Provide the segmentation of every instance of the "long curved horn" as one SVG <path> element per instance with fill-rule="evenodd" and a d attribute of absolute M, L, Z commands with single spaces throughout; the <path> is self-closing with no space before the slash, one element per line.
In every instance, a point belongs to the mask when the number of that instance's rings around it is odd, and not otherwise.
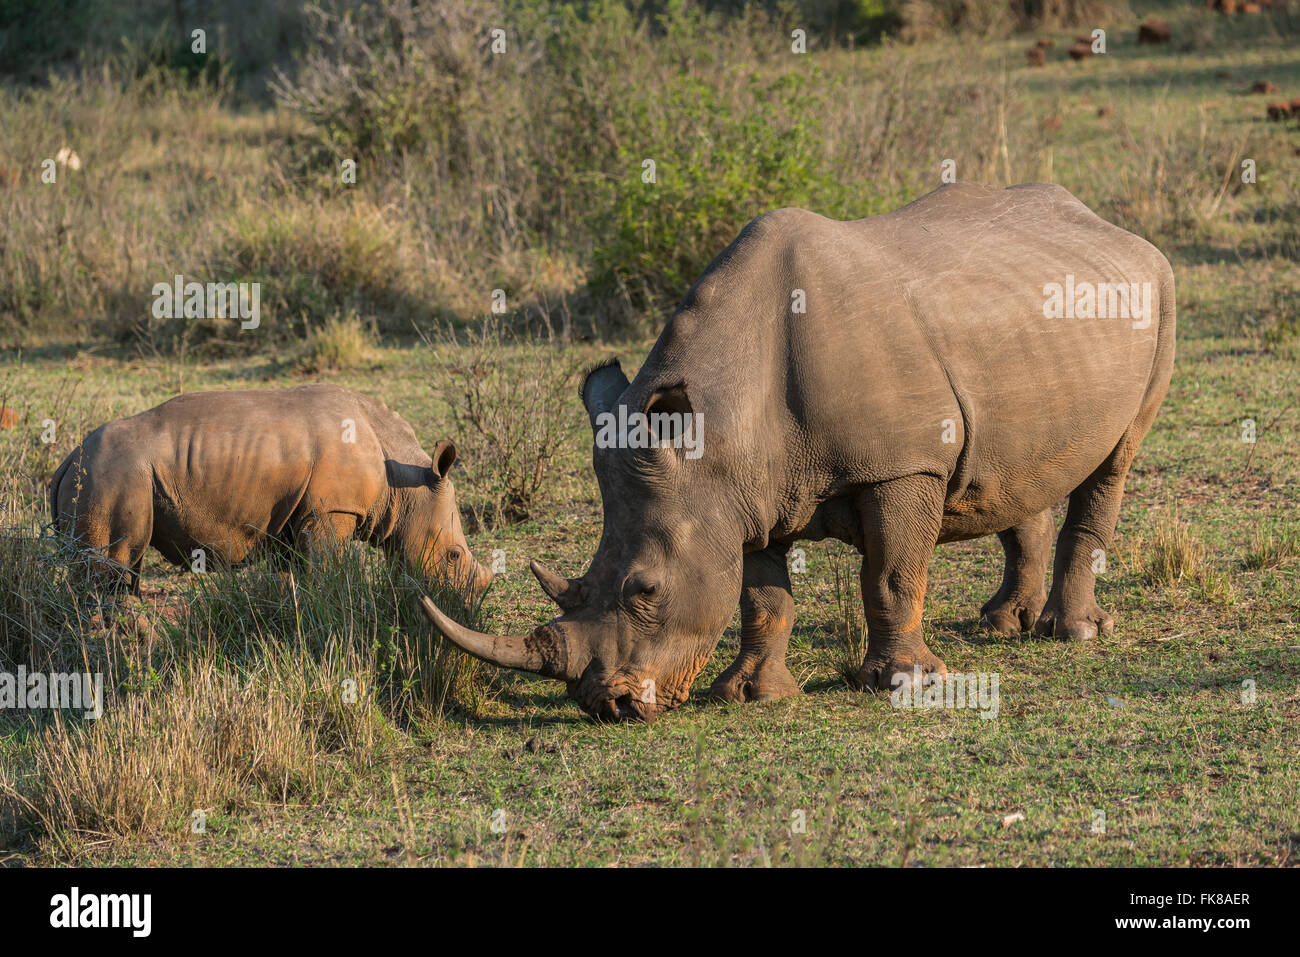
<path fill-rule="evenodd" d="M 569 673 L 570 662 L 569 643 L 562 630 L 544 625 L 528 635 L 514 636 L 497 636 L 474 631 L 456 622 L 442 612 L 428 597 L 423 596 L 420 603 L 422 610 L 436 628 L 451 642 L 469 654 L 500 667 L 519 669 L 566 680 L 572 677 Z"/>
<path fill-rule="evenodd" d="M 568 579 L 552 572 L 535 560 L 530 562 L 530 568 L 534 576 L 545 593 L 564 611 L 572 611 L 578 603 L 578 591 L 575 580 Z"/>

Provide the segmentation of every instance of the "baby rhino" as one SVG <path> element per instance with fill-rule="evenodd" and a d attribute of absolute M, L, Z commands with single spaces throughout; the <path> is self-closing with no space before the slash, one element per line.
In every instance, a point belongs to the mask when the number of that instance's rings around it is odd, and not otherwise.
<path fill-rule="evenodd" d="M 478 596 L 489 586 L 493 573 L 472 559 L 463 534 L 449 470 L 457 455 L 451 441 L 438 442 L 431 457 L 422 449 L 410 425 L 382 403 L 353 391 L 330 385 L 307 385 L 283 390 L 212 391 L 182 395 L 138 415 L 109 422 L 92 432 L 66 459 L 52 478 L 49 503 L 57 532 L 74 535 L 79 545 L 102 553 L 138 593 L 143 558 L 150 544 L 174 564 L 193 567 L 199 548 L 205 562 L 242 562 L 265 543 L 308 550 L 357 538 L 396 554 L 424 576 L 447 578 Z"/>

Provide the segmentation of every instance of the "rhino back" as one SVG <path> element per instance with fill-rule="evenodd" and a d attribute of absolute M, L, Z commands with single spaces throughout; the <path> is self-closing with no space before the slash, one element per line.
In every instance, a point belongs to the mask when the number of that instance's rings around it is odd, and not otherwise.
<path fill-rule="evenodd" d="M 970 511 L 1012 512 L 1047 507 L 1076 487 L 1114 448 L 1172 361 L 1172 273 L 1154 246 L 1098 218 L 1061 187 L 1036 184 L 1008 190 L 955 183 L 892 213 L 853 222 L 836 222 L 803 210 L 779 210 L 752 222 L 696 283 L 671 321 L 630 390 L 633 405 L 670 380 L 686 382 L 696 409 L 705 411 L 707 449 L 731 467 L 754 467 L 758 496 L 774 504 L 773 525 L 798 526 L 818 503 L 845 487 L 923 472 L 948 477 L 952 506 Z M 1067 273 L 1082 281 L 1150 283 L 1152 320 L 1144 329 L 1125 319 L 1049 319 L 1044 317 L 1045 285 L 1066 282 Z M 1157 363 L 1157 343 L 1164 341 L 1167 355 Z"/>
<path fill-rule="evenodd" d="M 239 559 L 266 534 L 277 535 L 316 509 L 354 513 L 363 518 L 373 513 L 385 490 L 383 445 L 371 424 L 374 410 L 364 396 L 337 387 L 312 385 L 282 390 L 237 390 L 194 393 L 180 396 L 144 413 L 106 425 L 99 446 L 111 446 L 121 481 L 139 481 L 142 464 L 148 466 L 155 489 L 155 544 L 167 554 L 169 542 L 230 543 L 230 558 Z"/>

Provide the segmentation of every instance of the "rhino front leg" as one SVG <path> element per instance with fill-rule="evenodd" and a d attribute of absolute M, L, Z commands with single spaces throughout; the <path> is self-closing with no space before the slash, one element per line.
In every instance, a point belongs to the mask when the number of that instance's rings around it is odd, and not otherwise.
<path fill-rule="evenodd" d="M 855 685 L 865 690 L 889 689 L 897 672 L 911 676 L 917 667 L 922 674 L 947 672 L 946 665 L 929 650 L 922 639 L 922 616 L 927 583 L 928 564 L 938 540 L 942 523 L 945 486 L 934 476 L 911 476 L 869 486 L 859 497 L 858 508 L 863 530 L 864 549 L 861 582 L 868 632 L 868 646 L 865 661 L 855 676 Z"/>
<path fill-rule="evenodd" d="M 998 533 L 1005 555 L 1004 575 L 1000 589 L 981 609 L 981 625 L 1004 634 L 1016 634 L 1033 628 L 1047 600 L 1045 581 L 1055 527 L 1051 510 L 1047 509 L 1013 527 Z"/>
<path fill-rule="evenodd" d="M 771 546 L 765 549 L 747 554 L 744 558 L 740 605 L 742 622 L 740 651 L 736 659 L 712 684 L 709 695 L 716 699 L 735 702 L 778 700 L 800 694 L 800 688 L 784 662 L 793 624 L 794 605 L 786 562 L 788 546 Z"/>
<path fill-rule="evenodd" d="M 348 513 L 334 512 L 323 513 L 313 512 L 303 523 L 296 534 L 296 543 L 300 553 L 307 556 L 318 555 L 327 555 L 334 557 L 341 555 L 346 543 L 352 538 L 358 525 L 357 516 Z"/>

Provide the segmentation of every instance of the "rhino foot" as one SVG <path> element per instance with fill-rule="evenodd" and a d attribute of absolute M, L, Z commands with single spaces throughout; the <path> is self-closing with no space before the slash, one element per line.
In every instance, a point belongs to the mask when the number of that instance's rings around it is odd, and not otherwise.
<path fill-rule="evenodd" d="M 873 657 L 869 651 L 864 663 L 852 678 L 853 685 L 860 690 L 867 691 L 889 690 L 897 685 L 894 675 L 903 674 L 910 681 L 919 667 L 921 674 L 948 674 L 945 663 L 923 646 L 899 652 L 885 659 Z"/>
<path fill-rule="evenodd" d="M 1034 595 L 1000 599 L 996 596 L 988 601 L 981 609 L 980 624 L 982 628 L 990 629 L 1005 635 L 1012 635 L 1032 630 L 1039 618 L 1047 598 L 1045 592 Z"/>
<path fill-rule="evenodd" d="M 1034 630 L 1038 635 L 1067 640 L 1090 640 L 1096 638 L 1098 634 L 1112 634 L 1114 627 L 1113 618 L 1093 601 L 1083 610 L 1064 609 L 1058 604 L 1050 601 L 1039 616 Z"/>
<path fill-rule="evenodd" d="M 783 661 L 775 658 L 750 659 L 742 657 L 730 665 L 710 686 L 710 697 L 717 700 L 737 703 L 771 701 L 792 697 L 801 694 L 801 689 Z"/>

